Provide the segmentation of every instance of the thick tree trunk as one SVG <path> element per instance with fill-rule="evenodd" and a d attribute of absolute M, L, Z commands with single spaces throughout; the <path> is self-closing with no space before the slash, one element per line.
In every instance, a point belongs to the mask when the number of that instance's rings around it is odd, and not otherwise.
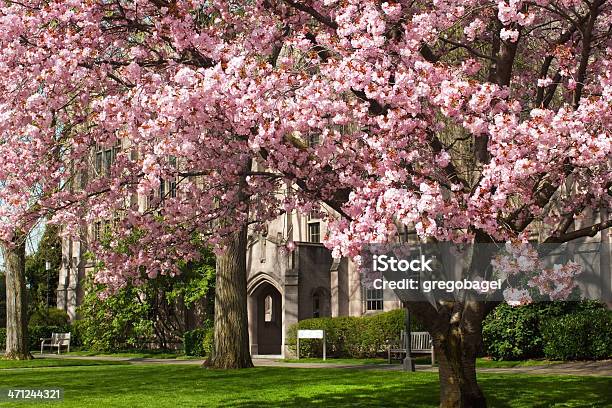
<path fill-rule="evenodd" d="M 438 359 L 439 369 L 440 391 L 440 407 L 445 408 L 473 408 L 486 407 L 486 400 L 477 382 L 476 373 L 476 354 L 459 339 L 451 338 L 447 344 L 441 347 L 435 347 L 435 351 Z"/>
<path fill-rule="evenodd" d="M 4 257 L 6 268 L 6 306 L 7 318 L 6 347 L 5 358 L 15 360 L 23 360 L 32 358 L 28 348 L 27 311 L 27 297 L 25 279 L 25 242 L 13 246 L 5 245 L 3 248 Z"/>
<path fill-rule="evenodd" d="M 248 319 L 247 310 L 246 262 L 247 242 L 247 229 L 246 225 L 237 232 L 233 233 L 223 254 L 217 256 L 214 322 L 214 353 L 209 363 L 211 367 L 224 369 L 253 367 L 249 347 Z"/>
<path fill-rule="evenodd" d="M 439 365 L 440 395 L 440 408 L 477 408 L 486 407 L 486 400 L 477 382 L 476 367 L 476 358 L 482 346 L 482 325 L 485 309 L 484 305 L 476 302 L 472 302 L 465 304 L 457 303 L 452 310 L 447 324 L 439 324 L 432 332 L 434 349 Z"/>

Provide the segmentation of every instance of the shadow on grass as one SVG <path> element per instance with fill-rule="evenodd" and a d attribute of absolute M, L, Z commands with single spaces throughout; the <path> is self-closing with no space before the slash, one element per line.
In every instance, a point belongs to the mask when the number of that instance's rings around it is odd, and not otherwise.
<path fill-rule="evenodd" d="M 137 366 L 68 367 L 59 369 L 40 369 L 26 373 L 22 372 L 0 377 L 0 388 L 13 387 L 64 387 L 65 402 L 46 405 L 36 402 L 30 406 L 77 407 L 242 407 L 346 407 L 435 407 L 438 403 L 438 379 L 436 373 L 413 373 L 332 369 L 261 368 L 225 371 L 203 369 L 197 366 L 149 365 Z M 612 406 L 610 391 L 612 384 L 611 377 L 576 377 L 482 374 L 480 381 L 492 407 L 602 407 Z M 31 405 L 19 403 L 20 408 Z"/>
<path fill-rule="evenodd" d="M 487 397 L 490 406 L 503 408 L 508 407 L 576 407 L 612 407 L 612 377 L 543 376 L 510 374 L 498 375 L 487 375 L 479 375 L 479 382 Z"/>

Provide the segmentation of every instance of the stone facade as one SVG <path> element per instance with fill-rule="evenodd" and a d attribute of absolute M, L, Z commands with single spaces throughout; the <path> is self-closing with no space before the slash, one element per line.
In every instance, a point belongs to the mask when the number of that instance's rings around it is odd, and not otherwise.
<path fill-rule="evenodd" d="M 86 251 L 85 244 L 86 240 L 77 240 L 66 238 L 62 240 L 62 263 L 60 268 L 58 285 L 57 290 L 57 308 L 65 310 L 72 321 L 77 318 L 77 308 L 82 302 L 84 294 L 83 282 L 86 275 L 86 263 L 83 256 Z"/>
<path fill-rule="evenodd" d="M 277 355 L 288 356 L 292 353 L 287 346 L 287 337 L 288 328 L 300 320 L 316 317 L 337 316 L 359 316 L 376 310 L 368 311 L 358 272 L 353 263 L 345 259 L 333 260 L 330 252 L 319 242 L 327 227 L 324 221 L 294 212 L 282 216 L 267 225 L 267 230 L 263 233 L 254 232 L 249 236 L 248 263 L 248 302 L 251 351 L 252 355 Z M 400 303 L 393 293 L 383 293 L 381 302 L 370 302 L 370 309 L 389 310 L 399 307 Z M 296 247 L 292 251 L 286 250 L 290 242 Z"/>

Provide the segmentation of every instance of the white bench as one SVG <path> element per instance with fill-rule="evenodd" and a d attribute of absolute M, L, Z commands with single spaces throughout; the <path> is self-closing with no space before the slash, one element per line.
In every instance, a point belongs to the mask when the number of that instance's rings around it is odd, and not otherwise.
<path fill-rule="evenodd" d="M 70 352 L 70 346 L 71 332 L 67 333 L 52 333 L 52 338 L 40 338 L 41 342 L 41 355 L 45 346 L 49 346 L 51 348 L 57 347 L 57 353 L 60 354 L 60 350 L 62 346 L 67 346 L 67 352 Z"/>
<path fill-rule="evenodd" d="M 411 332 L 411 354 L 431 354 L 431 365 L 435 365 L 435 358 L 433 344 L 431 336 L 428 332 Z M 407 354 L 407 339 L 406 332 L 402 330 L 400 336 L 400 341 L 399 345 L 390 345 L 388 348 L 388 362 L 391 363 L 393 358 L 401 360 Z"/>

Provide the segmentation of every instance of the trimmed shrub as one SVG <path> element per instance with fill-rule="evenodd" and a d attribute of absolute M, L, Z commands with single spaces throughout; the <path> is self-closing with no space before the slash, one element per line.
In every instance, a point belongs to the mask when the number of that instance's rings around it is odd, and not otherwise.
<path fill-rule="evenodd" d="M 531 358 L 542 357 L 542 339 L 540 329 L 540 318 L 537 307 L 530 305 L 519 307 L 512 307 L 506 304 L 501 304 L 488 316 L 483 324 L 483 340 L 485 353 L 497 360 L 517 360 Z"/>
<path fill-rule="evenodd" d="M 203 341 L 203 348 L 206 356 L 207 355 L 211 355 L 214 349 L 214 329 L 215 328 L 211 327 L 206 331 Z"/>
<path fill-rule="evenodd" d="M 78 323 L 78 329 L 84 348 L 98 352 L 114 352 L 127 349 L 145 349 L 153 338 L 153 329 L 154 323 L 151 318 L 152 308 L 151 303 L 140 301 L 142 295 L 138 288 L 130 286 L 121 289 L 114 294 L 105 298 L 100 298 L 101 286 L 95 284 L 88 278 L 85 286 L 86 293 L 82 303 L 77 310 L 81 318 Z M 149 296 L 156 296 L 153 292 Z"/>
<path fill-rule="evenodd" d="M 211 354 L 213 349 L 214 333 L 213 323 L 207 319 L 202 327 L 189 331 L 184 332 L 184 351 L 186 355 L 203 357 Z"/>
<path fill-rule="evenodd" d="M 484 350 L 486 354 L 497 360 L 517 360 L 544 357 L 544 349 L 545 343 L 542 332 L 544 324 L 559 317 L 591 310 L 601 310 L 604 306 L 600 303 L 592 301 L 584 301 L 582 302 L 554 302 L 538 303 L 517 307 L 513 307 L 506 304 L 499 305 L 485 320 L 483 324 L 483 334 Z"/>
<path fill-rule="evenodd" d="M 612 311 L 601 309 L 596 310 L 587 310 L 579 313 L 568 315 L 553 319 L 545 323 L 543 328 L 544 354 L 547 358 L 555 360 L 582 360 L 587 359 L 592 360 L 612 358 Z"/>
<path fill-rule="evenodd" d="M 63 310 L 55 308 L 51 308 L 49 309 L 40 309 L 33 313 L 29 320 L 29 326 L 65 326 L 69 324 L 69 317 L 67 313 Z"/>
<path fill-rule="evenodd" d="M 298 329 L 320 329 L 325 330 L 326 339 L 327 355 L 335 357 L 366 358 L 375 357 L 386 350 L 388 342 L 395 342 L 399 340 L 401 330 L 405 329 L 405 311 L 401 309 L 391 311 L 363 317 L 331 317 L 307 319 L 299 322 L 288 329 L 287 342 L 289 347 L 296 353 L 296 335 Z M 300 339 L 300 357 L 318 357 L 322 355 L 322 341 L 315 339 Z M 423 331 L 420 325 L 413 320 L 412 329 L 416 331 Z"/>

